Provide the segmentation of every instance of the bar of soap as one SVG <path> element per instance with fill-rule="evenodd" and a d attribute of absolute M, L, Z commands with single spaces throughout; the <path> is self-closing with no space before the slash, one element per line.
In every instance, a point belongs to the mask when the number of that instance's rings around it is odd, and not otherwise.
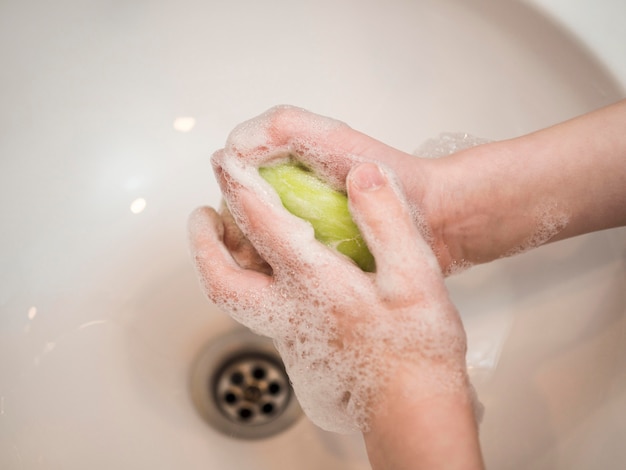
<path fill-rule="evenodd" d="M 372 273 L 375 269 L 375 261 L 349 211 L 347 195 L 332 188 L 303 166 L 294 162 L 288 162 L 259 168 L 260 175 L 277 191 L 283 205 L 290 213 L 307 221 L 313 226 L 316 239 L 328 246 L 351 258 L 364 271 Z"/>

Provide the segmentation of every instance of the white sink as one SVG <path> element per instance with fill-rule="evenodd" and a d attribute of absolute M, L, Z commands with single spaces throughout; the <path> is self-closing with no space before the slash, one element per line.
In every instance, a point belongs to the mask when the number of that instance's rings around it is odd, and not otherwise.
<path fill-rule="evenodd" d="M 234 328 L 234 324 L 202 298 L 188 255 L 185 228 L 187 213 L 200 204 L 217 204 L 220 197 L 207 160 L 235 125 L 278 103 L 289 103 L 343 120 L 353 127 L 408 152 L 442 131 L 463 131 L 494 139 L 517 136 L 621 99 L 626 78 L 591 49 L 530 4 L 497 0 L 388 2 L 319 0 L 314 3 L 282 1 L 82 2 L 75 0 L 28 2 L 11 0 L 0 3 L 1 116 L 0 120 L 0 469 L 321 469 L 369 469 L 360 436 L 336 436 L 318 430 L 305 419 L 278 436 L 258 441 L 235 440 L 213 430 L 197 415 L 188 390 L 191 363 L 207 342 Z M 625 230 L 612 230 L 554 244 L 515 258 L 475 268 L 448 281 L 468 328 L 471 370 L 486 411 L 480 437 L 490 469 L 566 469 L 615 468 L 626 460 L 626 238 Z M 607 11 L 624 12 L 620 1 L 594 3 Z M 556 1 L 545 3 L 558 13 Z"/>

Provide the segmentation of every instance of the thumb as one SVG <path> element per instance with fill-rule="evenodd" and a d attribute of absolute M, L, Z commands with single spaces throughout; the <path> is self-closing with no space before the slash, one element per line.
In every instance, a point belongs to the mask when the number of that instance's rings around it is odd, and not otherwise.
<path fill-rule="evenodd" d="M 373 163 L 362 163 L 351 170 L 347 182 L 350 207 L 353 217 L 376 260 L 378 286 L 394 298 L 405 298 L 411 292 L 416 292 L 416 286 L 431 287 L 442 283 L 442 275 L 436 258 L 431 249 L 422 236 L 411 215 L 410 209 L 398 184 L 390 177 L 390 173 Z"/>

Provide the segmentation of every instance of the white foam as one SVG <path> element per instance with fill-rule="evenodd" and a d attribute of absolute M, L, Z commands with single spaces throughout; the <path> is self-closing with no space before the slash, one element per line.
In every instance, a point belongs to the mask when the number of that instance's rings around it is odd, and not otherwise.
<path fill-rule="evenodd" d="M 309 113 L 299 108 L 283 105 L 274 107 L 257 117 L 238 125 L 229 135 L 226 143 L 225 150 L 228 155 L 242 161 L 251 166 L 256 167 L 276 159 L 284 158 L 293 152 L 299 154 L 303 163 L 314 169 L 316 173 L 330 183 L 342 185 L 345 180 L 345 176 L 340 182 L 336 178 L 336 165 L 341 164 L 341 160 L 321 158 L 318 141 L 338 128 L 346 126 L 343 122 L 327 117 Z"/>
<path fill-rule="evenodd" d="M 536 225 L 532 233 L 518 246 L 510 250 L 502 256 L 505 257 L 521 254 L 548 242 L 564 229 L 568 226 L 570 215 L 555 202 L 543 201 L 534 211 L 533 217 Z"/>
<path fill-rule="evenodd" d="M 462 132 L 448 132 L 440 134 L 437 138 L 429 139 L 423 143 L 415 150 L 414 155 L 425 158 L 437 158 L 445 156 L 479 145 L 485 144 L 491 142 L 491 140 L 474 136 L 470 134 Z"/>
<path fill-rule="evenodd" d="M 467 270 L 473 266 L 473 263 L 463 259 L 461 260 L 453 260 L 444 272 L 445 276 L 453 276 L 461 273 Z"/>

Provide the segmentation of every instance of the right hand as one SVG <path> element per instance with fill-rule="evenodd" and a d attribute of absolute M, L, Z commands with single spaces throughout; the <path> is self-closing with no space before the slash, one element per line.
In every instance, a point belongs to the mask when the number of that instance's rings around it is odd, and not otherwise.
<path fill-rule="evenodd" d="M 272 337 L 283 359 L 302 408 L 314 422 L 325 429 L 339 432 L 368 431 L 372 419 L 392 408 L 389 399 L 398 390 L 389 390 L 390 384 L 399 376 L 410 376 L 410 403 L 423 403 L 435 397 L 455 395 L 470 404 L 471 397 L 465 365 L 466 337 L 457 310 L 449 299 L 438 263 L 411 218 L 411 213 L 400 190 L 376 164 L 358 164 L 347 176 L 347 191 L 353 216 L 376 260 L 376 273 L 365 273 L 350 260 L 315 240 L 310 226 L 290 213 L 252 182 L 222 168 L 219 172 L 223 194 L 239 225 L 271 268 L 271 274 L 245 268 L 227 248 L 224 237 L 224 220 L 212 208 L 200 208 L 190 218 L 191 243 L 197 269 L 208 298 L 240 322 L 260 334 Z"/>

